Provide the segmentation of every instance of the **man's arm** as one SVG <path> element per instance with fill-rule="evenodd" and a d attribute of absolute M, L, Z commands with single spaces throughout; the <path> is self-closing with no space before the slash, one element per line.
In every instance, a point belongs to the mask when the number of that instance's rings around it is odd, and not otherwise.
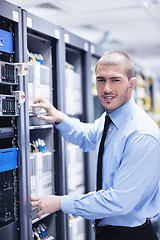
<path fill-rule="evenodd" d="M 140 204 L 141 198 L 145 194 L 147 199 L 151 199 L 155 197 L 151 195 L 156 191 L 159 180 L 160 162 L 159 158 L 160 154 L 160 149 L 159 142 L 151 136 L 144 136 L 142 135 L 137 138 L 133 138 L 130 142 L 126 147 L 122 161 L 121 165 L 117 171 L 113 180 L 113 186 L 105 190 L 101 190 L 97 192 L 89 192 L 88 194 L 84 194 L 80 196 L 50 196 L 39 198 L 37 205 L 32 202 L 32 206 L 38 206 L 38 212 L 39 216 L 44 213 L 48 212 L 48 208 L 52 212 L 62 209 L 64 213 L 69 213 L 77 215 L 87 219 L 98 219 L 115 216 L 124 215 L 132 211 L 137 204 Z M 136 147 L 136 141 L 140 141 L 142 143 Z M 147 144 L 150 147 L 146 148 Z"/>
<path fill-rule="evenodd" d="M 96 139 L 97 135 L 95 129 L 95 124 L 91 124 L 85 123 L 80 122 L 79 119 L 71 118 L 55 108 L 52 104 L 43 97 L 37 97 L 34 101 L 31 107 L 36 108 L 43 108 L 46 110 L 47 114 L 46 116 L 42 115 L 37 115 L 38 120 L 39 119 L 44 120 L 50 123 L 55 123 L 55 127 L 60 131 L 65 140 L 79 146 L 85 151 L 87 151 L 94 150 L 96 146 Z"/>
<path fill-rule="evenodd" d="M 59 111 L 49 102 L 43 97 L 39 97 L 34 100 L 34 101 L 31 107 L 36 108 L 43 108 L 46 110 L 47 114 L 46 116 L 41 115 L 37 115 L 37 118 L 52 123 L 56 123 L 56 127 L 60 130 L 62 135 L 69 141 L 73 143 L 78 145 L 83 148 L 83 136 L 84 136 L 83 132 L 86 132 L 86 129 L 91 129 L 88 127 L 86 128 L 87 125 L 83 124 L 85 123 L 79 123 L 81 122 L 77 119 L 72 119 L 67 116 L 60 111 Z M 32 203 L 32 207 L 38 207 L 38 217 L 41 217 L 42 214 L 50 212 L 54 212 L 60 210 L 61 208 L 61 196 L 49 195 L 50 196 L 45 196 L 37 198 L 33 198 L 31 199 Z M 87 141 L 91 143 L 87 145 L 88 149 L 94 149 L 95 145 L 95 133 L 93 134 L 94 131 L 90 130 L 91 140 Z M 78 127 L 82 124 L 84 126 L 82 127 Z M 63 118 L 67 118 L 66 122 Z M 84 146 L 86 147 L 86 145 L 84 142 Z M 70 137 L 75 140 L 70 139 Z M 89 135 L 88 133 L 88 137 L 89 139 Z"/>
<path fill-rule="evenodd" d="M 32 203 L 32 207 L 38 207 L 37 214 L 37 215 L 40 219 L 42 215 L 46 213 L 50 213 L 55 212 L 61 210 L 61 198 L 62 198 L 61 196 L 49 195 L 47 196 L 45 196 L 37 198 L 33 198 L 31 199 Z"/>
<path fill-rule="evenodd" d="M 46 116 L 42 115 L 37 115 L 37 119 L 38 118 L 42 120 L 44 120 L 50 123 L 54 123 L 58 124 L 62 122 L 64 118 L 64 114 L 60 111 L 55 108 L 52 104 L 43 97 L 37 97 L 34 101 L 32 105 L 31 106 L 31 107 L 36 108 L 44 108 L 46 110 L 47 114 Z"/>
<path fill-rule="evenodd" d="M 97 192 L 91 192 L 87 194 L 74 198 L 69 196 L 64 196 L 61 201 L 61 205 L 62 209 L 65 213 L 71 213 L 83 217 L 87 219 L 98 219 L 122 215 L 124 215 L 130 212 L 134 209 L 137 204 L 143 204 L 142 200 L 145 195 L 146 201 L 153 199 L 157 189 L 160 177 L 159 173 L 160 171 L 160 144 L 154 137 L 145 135 L 140 135 L 132 138 L 128 144 L 126 144 L 126 148 L 122 157 L 122 161 L 114 176 L 113 181 L 113 185 L 107 189 L 104 189 Z"/>

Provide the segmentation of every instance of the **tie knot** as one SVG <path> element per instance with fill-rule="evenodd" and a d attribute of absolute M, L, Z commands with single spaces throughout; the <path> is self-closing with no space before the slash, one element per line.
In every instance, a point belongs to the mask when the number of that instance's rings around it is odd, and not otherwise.
<path fill-rule="evenodd" d="M 105 125 L 107 125 L 108 126 L 112 121 L 110 117 L 111 116 L 106 115 L 105 120 Z"/>

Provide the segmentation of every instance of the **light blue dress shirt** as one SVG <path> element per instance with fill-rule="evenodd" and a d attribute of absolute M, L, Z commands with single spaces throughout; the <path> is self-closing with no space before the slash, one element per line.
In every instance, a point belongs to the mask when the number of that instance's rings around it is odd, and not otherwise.
<path fill-rule="evenodd" d="M 152 218 L 160 212 L 160 187 L 159 183 L 160 177 L 160 130 L 156 124 L 135 102 L 132 97 L 128 102 L 113 112 L 109 115 L 112 120 L 108 130 L 103 157 L 102 176 L 102 190 L 90 192 L 80 196 L 62 196 L 61 207 L 63 212 L 77 215 L 87 219 L 101 219 L 99 225 L 113 225 L 134 227 L 143 224 L 148 219 Z M 92 124 L 82 123 L 77 119 L 70 118 L 65 115 L 64 121 L 56 126 L 67 141 L 80 146 L 85 151 L 96 150 L 97 156 L 100 142 L 102 135 L 106 112 Z"/>

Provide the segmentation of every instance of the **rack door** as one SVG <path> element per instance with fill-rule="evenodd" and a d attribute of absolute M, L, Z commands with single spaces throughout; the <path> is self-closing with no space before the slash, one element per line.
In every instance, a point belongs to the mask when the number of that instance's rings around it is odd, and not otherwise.
<path fill-rule="evenodd" d="M 9 239 L 19 240 L 21 233 L 21 199 L 22 195 L 20 191 L 22 184 L 21 171 L 22 171 L 24 151 L 20 148 L 23 144 L 22 136 L 19 132 L 23 132 L 23 108 L 19 101 L 19 91 L 23 91 L 23 83 L 18 70 L 17 63 L 22 61 L 21 42 L 21 10 L 16 6 L 4 1 L 0 8 L 0 235 L 2 240 Z"/>
<path fill-rule="evenodd" d="M 37 208 L 31 208 L 30 201 L 31 197 L 38 197 L 47 195 L 56 194 L 55 179 L 56 172 L 55 171 L 56 160 L 55 147 L 55 136 L 53 124 L 50 124 L 44 121 L 36 119 L 37 114 L 46 115 L 46 111 L 40 108 L 32 110 L 31 105 L 36 97 L 42 96 L 55 105 L 57 96 L 56 89 L 57 75 L 56 77 L 57 65 L 57 47 L 60 31 L 58 27 L 27 12 L 23 11 L 23 23 L 24 61 L 27 61 L 28 65 L 28 74 L 25 79 L 26 104 L 25 105 L 25 120 L 26 150 L 26 157 L 28 169 L 27 181 L 28 185 L 27 194 L 28 192 L 28 217 L 27 215 L 29 230 L 30 228 L 28 239 L 30 240 L 37 235 L 41 237 L 44 233 L 46 234 L 45 239 L 55 239 L 59 237 L 56 234 L 56 214 L 44 214 L 40 220 L 37 216 Z"/>

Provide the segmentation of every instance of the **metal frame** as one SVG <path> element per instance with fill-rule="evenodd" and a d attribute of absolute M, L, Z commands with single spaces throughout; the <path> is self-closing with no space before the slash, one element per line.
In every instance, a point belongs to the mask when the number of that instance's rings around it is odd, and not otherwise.
<path fill-rule="evenodd" d="M 60 32 L 59 27 L 56 26 L 32 14 L 27 12 L 24 10 L 22 10 L 23 28 L 23 57 L 24 55 L 23 61 L 27 63 L 27 39 L 28 33 L 31 33 L 34 38 L 34 34 L 36 34 L 35 37 L 41 37 L 48 39 L 52 42 L 52 40 L 59 42 L 58 41 L 58 40 Z M 25 114 L 24 112 L 25 118 L 25 132 L 26 140 L 25 144 L 26 152 L 26 163 L 28 171 L 27 174 L 27 199 L 28 205 L 26 217 L 28 231 L 27 235 L 26 240 L 31 240 L 32 238 L 32 223 L 34 224 L 34 222 L 32 222 L 32 215 L 31 217 L 32 209 L 31 211 L 30 188 L 30 180 L 29 182 L 30 176 L 30 170 L 29 172 L 30 165 L 28 160 L 30 155 L 28 145 L 29 147 L 29 122 L 28 103 L 26 100 L 25 107 Z M 56 228 L 55 219 L 55 214 L 51 214 L 47 216 L 46 215 L 45 220 L 49 226 L 49 230 L 55 233 L 55 226 Z M 24 85 L 26 96 L 28 96 L 28 84 L 27 77 L 26 75 Z M 53 132 L 53 128 L 50 128 L 50 131 Z"/>
<path fill-rule="evenodd" d="M 16 25 L 15 31 L 15 48 L 16 46 L 15 61 L 17 62 L 21 62 L 22 60 L 22 45 L 21 38 L 22 40 L 21 32 L 22 28 L 21 21 L 21 9 L 18 7 L 8 2 L 0 0 L 1 7 L 0 10 L 0 15 L 7 19 L 11 21 Z M 24 117 L 23 110 L 24 112 L 23 104 L 20 109 L 20 111 L 19 116 L 17 120 L 18 132 L 18 149 L 19 147 L 18 156 L 18 165 L 19 185 L 19 192 L 20 190 L 19 199 L 20 203 L 19 207 L 21 213 L 22 209 L 22 205 L 23 207 L 22 201 L 26 187 L 24 183 L 23 179 L 25 175 L 21 175 L 24 169 L 25 161 L 25 149 L 21 146 L 24 146 L 24 127 L 23 129 L 24 121 Z M 16 221 L 0 229 L 0 234 L 3 239 L 5 239 L 7 235 L 8 238 L 17 239 L 21 236 L 21 232 L 23 220 L 23 214 L 20 214 L 20 218 Z M 23 84 L 22 77 L 19 77 L 18 89 L 23 91 Z M 23 185 L 23 189 L 22 191 L 22 187 Z M 19 232 L 20 229 L 20 234 Z"/>

